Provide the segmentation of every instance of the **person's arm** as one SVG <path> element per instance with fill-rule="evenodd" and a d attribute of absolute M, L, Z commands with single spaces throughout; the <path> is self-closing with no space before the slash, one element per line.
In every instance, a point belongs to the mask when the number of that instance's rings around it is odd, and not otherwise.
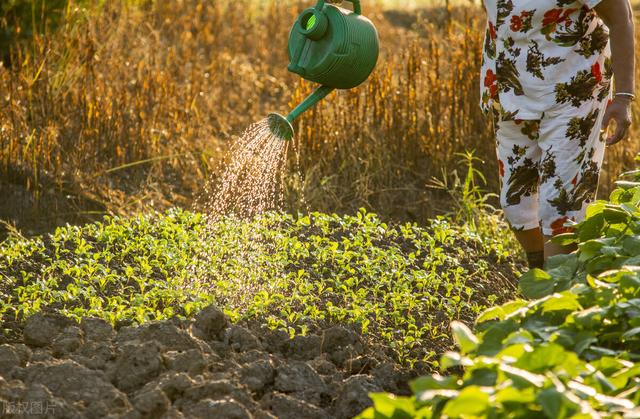
<path fill-rule="evenodd" d="M 609 29 L 612 53 L 612 63 L 615 82 L 616 93 L 628 93 L 635 94 L 635 32 L 632 8 L 629 0 L 603 0 L 594 9 Z M 607 145 L 613 145 L 628 136 L 628 130 L 632 122 L 631 109 L 631 99 L 623 96 L 616 96 L 604 115 L 603 129 L 607 129 L 612 120 L 616 122 L 616 132 L 607 139 Z"/>

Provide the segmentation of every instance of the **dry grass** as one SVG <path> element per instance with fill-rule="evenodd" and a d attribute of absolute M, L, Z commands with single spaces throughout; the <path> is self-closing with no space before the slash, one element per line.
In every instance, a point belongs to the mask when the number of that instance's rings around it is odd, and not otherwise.
<path fill-rule="evenodd" d="M 17 184 L 26 187 L 41 203 L 33 217 L 47 221 L 58 211 L 58 221 L 104 212 L 127 213 L 173 205 L 189 206 L 207 176 L 219 174 L 224 152 L 241 129 L 272 111 L 285 112 L 313 88 L 287 73 L 286 45 L 289 26 L 308 1 L 230 1 L 178 0 L 137 7 L 111 2 L 101 8 L 71 9 L 65 24 L 55 33 L 35 38 L 33 43 L 13 51 L 12 68 L 0 68 L 0 187 Z M 478 110 L 478 67 L 482 36 L 482 16 L 478 8 L 426 9 L 421 13 L 385 12 L 380 8 L 364 8 L 378 26 L 384 48 L 380 64 L 369 82 L 355 90 L 336 93 L 299 121 L 296 143 L 302 176 L 293 171 L 288 180 L 288 209 L 300 207 L 300 196 L 303 189 L 307 208 L 341 212 L 364 206 L 391 218 L 422 219 L 446 208 L 445 194 L 425 187 L 435 177 L 450 176 L 458 158 L 455 153 L 471 149 L 487 163 L 482 167 L 494 190 L 497 183 L 494 146 L 489 126 Z M 630 166 L 639 139 L 635 134 L 632 143 L 610 149 L 601 191 L 608 191 L 614 174 Z M 73 196 L 60 204 L 58 196 Z"/>

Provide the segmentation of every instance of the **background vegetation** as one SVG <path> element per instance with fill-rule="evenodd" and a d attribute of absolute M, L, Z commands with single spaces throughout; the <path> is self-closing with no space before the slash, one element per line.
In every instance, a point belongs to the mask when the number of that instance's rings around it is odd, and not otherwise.
<path fill-rule="evenodd" d="M 287 31 L 301 8 L 309 6 L 310 1 L 223 1 L 181 0 L 169 2 L 123 2 L 73 1 L 69 3 L 3 1 L 2 33 L 17 36 L 0 69 L 0 184 L 7 199 L 0 205 L 0 218 L 11 218 L 35 231 L 53 224 L 111 214 L 130 214 L 146 209 L 190 205 L 208 176 L 218 176 L 228 144 L 248 125 L 272 111 L 286 112 L 313 87 L 286 72 Z M 378 68 L 368 83 L 354 90 L 336 93 L 299 121 L 296 141 L 300 171 L 292 170 L 288 180 L 288 207 L 352 213 L 361 207 L 375 210 L 387 219 L 422 220 L 451 206 L 446 190 L 453 180 L 457 152 L 475 149 L 492 190 L 498 184 L 490 126 L 478 110 L 478 64 L 483 32 L 483 12 L 470 1 L 448 7 L 419 7 L 415 9 L 390 9 L 379 3 L 366 2 L 365 12 L 378 26 L 384 49 Z M 613 175 L 630 165 L 634 146 L 610 148 L 601 188 L 606 194 Z M 59 6 L 60 14 L 25 8 L 29 4 Z M 54 17 L 50 25 L 37 20 L 39 16 Z"/>

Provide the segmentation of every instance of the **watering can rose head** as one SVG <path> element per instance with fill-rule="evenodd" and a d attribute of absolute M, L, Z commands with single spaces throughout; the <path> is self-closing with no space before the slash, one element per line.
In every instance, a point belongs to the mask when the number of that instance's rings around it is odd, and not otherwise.
<path fill-rule="evenodd" d="M 286 118 L 278 114 L 269 115 L 270 124 L 283 139 L 291 139 L 293 135 L 292 122 L 300 115 L 326 96 L 335 89 L 351 89 L 361 84 L 369 77 L 376 65 L 379 54 L 379 40 L 377 30 L 371 21 L 363 16 L 359 0 L 351 0 L 354 6 L 353 12 L 319 0 L 315 7 L 307 9 L 301 13 L 290 32 L 288 47 L 289 56 L 291 61 L 288 69 L 308 80 L 323 85 L 291 112 Z"/>

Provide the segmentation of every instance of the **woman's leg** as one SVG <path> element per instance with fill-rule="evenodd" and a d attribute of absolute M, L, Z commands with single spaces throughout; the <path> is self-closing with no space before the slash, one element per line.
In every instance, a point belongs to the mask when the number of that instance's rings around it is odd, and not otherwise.
<path fill-rule="evenodd" d="M 539 162 L 543 153 L 538 144 L 540 120 L 499 121 L 496 125 L 497 153 L 499 161 L 501 190 L 500 199 L 505 216 L 512 228 L 516 237 L 526 253 L 528 262 L 530 268 L 542 268 L 544 261 L 544 239 L 539 224 L 538 186 L 539 178 Z"/>
<path fill-rule="evenodd" d="M 606 103 L 593 100 L 586 102 L 579 107 L 566 106 L 546 114 L 542 121 L 540 136 L 540 145 L 542 149 L 540 193 L 540 214 L 542 231 L 545 236 L 545 258 L 560 254 L 565 254 L 574 251 L 575 247 L 563 247 L 548 241 L 558 234 L 574 231 L 566 222 L 581 222 L 584 218 L 587 206 L 595 200 L 604 153 L 605 145 L 600 131 Z"/>
<path fill-rule="evenodd" d="M 521 231 L 514 231 L 515 236 L 525 251 L 526 252 L 529 269 L 538 268 L 542 269 L 545 261 L 545 239 L 539 227 L 533 229 Z"/>

